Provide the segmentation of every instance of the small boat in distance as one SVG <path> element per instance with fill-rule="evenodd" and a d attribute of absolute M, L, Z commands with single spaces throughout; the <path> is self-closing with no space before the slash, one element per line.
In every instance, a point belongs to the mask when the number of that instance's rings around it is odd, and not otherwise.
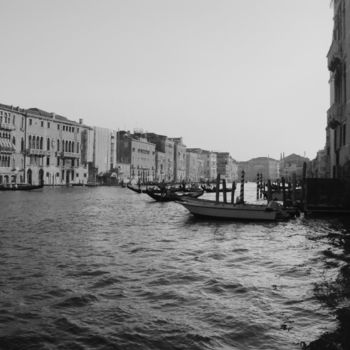
<path fill-rule="evenodd" d="M 203 190 L 193 191 L 183 192 L 185 191 L 162 191 L 146 190 L 141 193 L 144 193 L 148 195 L 153 199 L 160 202 L 166 202 L 171 201 L 182 200 L 182 198 L 197 198 L 201 196 L 204 192 Z"/>
<path fill-rule="evenodd" d="M 0 191 L 15 191 L 26 190 L 24 191 L 39 189 L 43 188 L 43 184 L 39 185 L 23 184 L 8 184 L 6 185 L 0 185 Z"/>
<path fill-rule="evenodd" d="M 240 203 L 236 204 L 219 202 L 212 200 L 200 199 L 185 197 L 183 197 L 175 203 L 181 204 L 195 216 L 214 218 L 219 219 L 261 221 L 272 221 L 289 219 L 290 215 L 285 211 L 281 205 L 276 202 L 272 201 L 267 204 L 254 204 Z"/>

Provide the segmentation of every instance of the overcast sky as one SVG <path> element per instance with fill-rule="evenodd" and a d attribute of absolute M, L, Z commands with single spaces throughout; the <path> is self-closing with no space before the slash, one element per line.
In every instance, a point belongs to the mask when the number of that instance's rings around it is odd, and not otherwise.
<path fill-rule="evenodd" d="M 281 153 L 296 153 L 313 159 L 325 143 L 326 112 L 329 107 L 329 88 L 326 56 L 331 43 L 332 25 L 332 10 L 328 0 L 95 0 L 0 0 L 0 32 L 1 40 L 0 63 L 0 102 L 24 108 L 36 107 L 63 115 L 75 121 L 82 117 L 87 125 L 130 130 L 137 128 L 171 137 L 182 137 L 187 147 L 198 147 L 209 150 L 230 152 L 236 160 L 245 160 L 260 156 L 268 156 L 279 159 Z"/>

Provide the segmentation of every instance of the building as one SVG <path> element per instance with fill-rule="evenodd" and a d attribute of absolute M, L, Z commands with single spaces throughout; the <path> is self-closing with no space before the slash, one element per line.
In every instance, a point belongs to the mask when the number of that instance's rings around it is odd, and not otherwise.
<path fill-rule="evenodd" d="M 227 182 L 232 182 L 237 180 L 238 178 L 238 167 L 237 163 L 230 155 L 230 153 L 226 152 L 217 152 L 217 173 L 221 175 L 221 177 L 226 179 Z"/>
<path fill-rule="evenodd" d="M 238 162 L 238 175 L 239 180 L 243 169 L 245 173 L 245 180 L 255 182 L 257 179 L 257 173 L 262 174 L 264 180 L 269 180 L 276 181 L 279 177 L 279 161 L 276 160 L 269 157 L 258 157 L 245 162 Z"/>
<path fill-rule="evenodd" d="M 175 142 L 171 139 L 164 135 L 160 135 L 153 133 L 147 133 L 143 134 L 147 139 L 147 141 L 155 145 L 156 151 L 164 153 L 165 161 L 165 165 L 163 170 L 164 174 L 163 175 L 163 179 L 168 182 L 170 181 L 174 181 L 174 158 L 175 160 L 174 152 L 174 148 Z M 162 158 L 159 154 L 158 157 L 160 159 Z"/>
<path fill-rule="evenodd" d="M 82 120 L 78 123 L 62 116 L 35 108 L 25 109 L 0 104 L 1 146 L 1 169 L 6 168 L 5 170 L 0 170 L 0 181 L 4 182 L 52 185 L 60 185 L 74 183 L 86 183 L 88 175 L 86 163 L 81 160 L 81 139 L 82 131 L 88 127 L 82 125 Z"/>
<path fill-rule="evenodd" d="M 311 165 L 311 172 L 310 177 L 313 178 L 326 178 L 327 176 L 327 154 L 325 149 L 318 151 L 315 159 L 310 163 Z"/>
<path fill-rule="evenodd" d="M 185 177 L 187 182 L 199 182 L 203 176 L 203 161 L 200 156 L 200 153 L 190 150 L 192 149 L 187 149 L 186 152 L 186 177 Z"/>
<path fill-rule="evenodd" d="M 154 181 L 156 174 L 156 157 L 155 144 L 151 143 L 141 134 L 130 134 L 130 132 L 124 131 L 117 131 L 117 163 L 121 168 L 121 164 L 126 164 L 130 164 L 130 173 L 129 177 L 131 181 L 137 182 L 139 181 L 143 182 Z"/>
<path fill-rule="evenodd" d="M 17 107 L 0 104 L 0 184 L 8 184 L 21 183 L 25 182 L 24 156 L 23 153 L 25 148 L 24 145 L 24 128 L 25 122 L 24 111 Z"/>
<path fill-rule="evenodd" d="M 112 171 L 116 167 L 117 161 L 117 132 L 113 130 L 105 128 L 97 127 L 93 127 L 94 133 L 93 161 L 94 165 L 99 175 L 103 175 L 104 174 Z"/>
<path fill-rule="evenodd" d="M 350 25 L 346 25 L 350 23 L 350 0 L 333 0 L 334 20 L 333 33 L 332 42 L 327 57 L 330 74 L 330 107 L 327 112 L 326 143 L 327 165 L 327 176 L 333 178 L 350 177 L 350 80 Z"/>
<path fill-rule="evenodd" d="M 174 181 L 177 182 L 181 182 L 186 179 L 186 146 L 183 144 L 182 137 L 178 137 L 180 138 L 171 138 L 170 140 L 174 142 Z"/>
<path fill-rule="evenodd" d="M 67 118 L 54 113 L 50 113 L 36 108 L 31 108 L 25 111 L 25 144 L 24 163 L 26 171 L 26 181 L 29 183 L 42 183 L 46 185 L 65 185 L 73 183 L 86 183 L 88 178 L 88 171 L 87 164 L 82 161 L 81 143 L 82 137 L 82 131 L 88 127 L 84 126 L 81 118 L 78 123 Z"/>
<path fill-rule="evenodd" d="M 280 177 L 284 177 L 286 181 L 292 181 L 294 176 L 295 176 L 297 180 L 302 180 L 303 176 L 303 167 L 305 162 L 307 164 L 307 168 L 310 168 L 310 161 L 308 158 L 300 156 L 296 154 L 292 154 L 286 157 L 282 156 L 280 161 L 279 163 L 279 167 Z M 310 177 L 312 173 L 309 173 Z M 311 172 L 311 169 L 309 169 L 310 171 Z"/>

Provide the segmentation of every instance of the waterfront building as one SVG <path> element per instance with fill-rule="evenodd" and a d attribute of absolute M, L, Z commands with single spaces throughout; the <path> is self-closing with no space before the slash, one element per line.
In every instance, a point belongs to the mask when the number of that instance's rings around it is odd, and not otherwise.
<path fill-rule="evenodd" d="M 24 148 L 24 118 L 23 111 L 18 107 L 16 107 L 0 104 L 0 184 L 23 183 L 24 181 L 24 158 L 23 154 Z"/>
<path fill-rule="evenodd" d="M 302 180 L 303 176 L 303 166 L 305 162 L 311 173 L 310 165 L 310 161 L 308 158 L 300 156 L 296 154 L 292 154 L 286 157 L 282 156 L 282 157 L 279 163 L 279 167 L 280 177 L 284 177 L 286 181 L 292 181 L 293 177 L 295 176 L 297 180 Z"/>
<path fill-rule="evenodd" d="M 153 133 L 145 133 L 144 135 L 150 143 L 154 144 L 157 152 L 161 152 L 164 153 L 165 160 L 164 177 L 164 181 L 174 181 L 174 146 L 175 142 L 171 139 L 164 135 L 160 135 Z"/>
<path fill-rule="evenodd" d="M 345 24 L 350 24 L 350 0 L 333 0 L 334 21 L 332 42 L 327 55 L 328 64 L 328 68 L 330 72 L 330 107 L 327 112 L 326 147 L 328 169 L 327 173 L 328 177 L 338 178 L 350 176 L 350 79 L 350 26 Z"/>
<path fill-rule="evenodd" d="M 237 180 L 238 178 L 238 165 L 236 161 L 232 158 L 229 152 L 217 152 L 217 173 L 221 175 L 221 177 L 226 179 L 227 182 L 232 182 Z"/>
<path fill-rule="evenodd" d="M 186 181 L 189 182 L 199 182 L 201 179 L 203 171 L 203 161 L 200 157 L 200 153 L 190 150 L 192 149 L 187 149 L 186 152 Z"/>
<path fill-rule="evenodd" d="M 159 182 L 160 182 L 166 181 L 166 172 L 167 162 L 166 155 L 164 152 L 156 151 L 156 157 L 155 161 L 156 165 L 156 171 L 155 180 Z"/>
<path fill-rule="evenodd" d="M 216 179 L 217 175 L 217 155 L 215 152 L 204 150 L 202 150 L 201 155 L 202 160 L 203 158 L 204 172 L 204 179 L 207 181 L 213 181 Z"/>
<path fill-rule="evenodd" d="M 117 163 L 117 132 L 113 130 L 105 128 L 97 127 L 93 127 L 94 133 L 94 141 L 93 162 L 99 176 L 109 173 L 113 170 Z"/>
<path fill-rule="evenodd" d="M 136 182 L 140 181 L 141 182 L 154 181 L 156 169 L 155 158 L 156 156 L 155 145 L 147 140 L 143 135 L 138 134 L 131 134 L 127 131 L 117 131 L 117 164 L 130 164 L 130 180 Z"/>
<path fill-rule="evenodd" d="M 279 161 L 276 160 L 269 157 L 257 157 L 259 158 L 254 158 L 248 161 L 238 163 L 238 176 L 239 180 L 243 169 L 245 173 L 245 180 L 255 182 L 257 178 L 257 173 L 262 174 L 264 180 L 268 180 L 268 179 L 273 181 L 279 179 Z"/>
<path fill-rule="evenodd" d="M 1 169 L 6 168 L 4 175 L 4 170 L 0 170 L 0 175 L 3 174 L 0 180 L 4 182 L 52 185 L 76 183 L 85 183 L 87 179 L 87 164 L 81 161 L 81 132 L 87 127 L 80 123 L 75 122 L 54 113 L 46 112 L 37 108 L 23 109 L 1 104 L 0 117 L 2 117 L 0 125 L 2 144 L 1 153 L 2 165 Z"/>
<path fill-rule="evenodd" d="M 327 169 L 328 164 L 327 163 L 327 153 L 325 149 L 318 151 L 315 159 L 312 160 L 310 164 L 311 166 L 311 174 L 307 174 L 312 178 L 326 178 L 328 170 Z"/>
<path fill-rule="evenodd" d="M 31 108 L 26 110 L 25 115 L 25 150 L 24 163 L 26 171 L 26 181 L 29 183 L 42 183 L 45 185 L 64 185 L 78 183 L 87 183 L 88 171 L 87 164 L 81 161 L 81 135 L 83 130 L 87 128 L 83 123 L 82 118 L 78 123 L 60 115 L 44 111 L 37 108 Z"/>
<path fill-rule="evenodd" d="M 186 147 L 183 143 L 182 137 L 177 137 L 179 138 L 170 138 L 170 140 L 174 142 L 174 181 L 177 182 L 181 182 L 186 179 Z"/>

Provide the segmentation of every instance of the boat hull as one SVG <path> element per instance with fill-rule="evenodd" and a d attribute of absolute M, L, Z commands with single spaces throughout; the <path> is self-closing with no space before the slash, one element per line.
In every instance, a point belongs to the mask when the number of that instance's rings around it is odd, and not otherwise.
<path fill-rule="evenodd" d="M 176 202 L 182 205 L 194 215 L 202 217 L 207 217 L 220 219 L 241 220 L 253 220 L 270 221 L 274 221 L 278 219 L 278 211 L 270 208 L 266 205 L 242 204 L 236 204 L 234 205 L 226 203 L 217 203 L 214 201 L 203 200 L 183 199 L 183 200 Z"/>

